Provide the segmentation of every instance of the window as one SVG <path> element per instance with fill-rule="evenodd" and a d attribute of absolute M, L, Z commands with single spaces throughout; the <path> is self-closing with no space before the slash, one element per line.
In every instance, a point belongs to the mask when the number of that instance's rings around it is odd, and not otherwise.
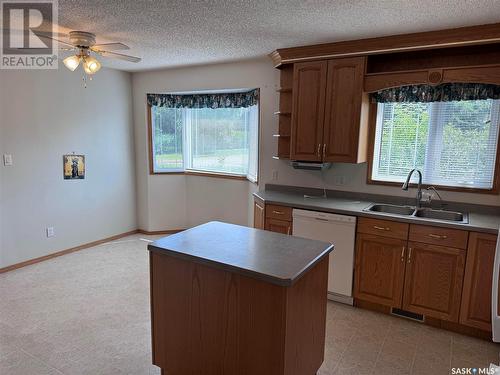
<path fill-rule="evenodd" d="M 431 185 L 484 189 L 492 189 L 494 185 L 496 156 L 499 132 L 499 114 L 500 100 L 479 100 L 447 101 L 425 103 L 415 102 L 379 103 L 377 109 L 376 133 L 371 177 L 372 181 L 403 182 L 411 169 L 418 168 L 423 172 L 423 183 Z"/>
<path fill-rule="evenodd" d="M 186 171 L 198 171 L 241 176 L 245 176 L 252 181 L 257 181 L 258 137 L 258 123 L 259 117 L 258 104 L 246 106 L 236 106 L 217 108 L 195 108 L 151 105 L 152 160 L 153 172 L 158 173 Z"/>

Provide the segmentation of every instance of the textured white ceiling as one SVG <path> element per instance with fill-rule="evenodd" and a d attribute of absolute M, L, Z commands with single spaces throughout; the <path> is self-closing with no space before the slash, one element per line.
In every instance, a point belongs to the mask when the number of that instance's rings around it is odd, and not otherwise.
<path fill-rule="evenodd" d="M 278 48 L 327 42 L 441 29 L 464 26 L 500 22 L 500 0 L 494 0 L 310 0 L 171 0 L 167 1 L 153 0 L 59 0 L 59 17 L 60 31 L 77 30 L 96 32 L 98 42 L 120 41 L 130 46 L 130 54 L 141 57 L 143 61 L 137 64 L 101 58 L 106 66 L 129 71 L 136 71 L 184 65 L 213 63 L 238 60 L 263 56 Z"/>

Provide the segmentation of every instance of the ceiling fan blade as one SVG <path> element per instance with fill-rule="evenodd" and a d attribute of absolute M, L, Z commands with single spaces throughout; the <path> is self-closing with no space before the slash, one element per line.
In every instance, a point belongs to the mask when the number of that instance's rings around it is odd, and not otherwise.
<path fill-rule="evenodd" d="M 36 33 L 35 31 L 35 35 L 39 36 L 38 37 L 52 40 L 69 47 L 73 48 L 76 47 L 71 44 L 72 43 L 62 41 L 58 39 L 52 37 L 44 34 L 42 33 Z"/>
<path fill-rule="evenodd" d="M 105 50 L 106 51 L 126 50 L 130 50 L 129 46 L 126 45 L 122 43 L 116 42 L 118 43 L 108 43 L 96 44 L 91 47 L 92 50 L 101 51 Z"/>
<path fill-rule="evenodd" d="M 97 51 L 99 54 L 105 57 L 115 58 L 131 62 L 137 63 L 141 61 L 142 60 L 141 58 L 128 55 L 126 55 L 114 52 L 104 51 Z"/>

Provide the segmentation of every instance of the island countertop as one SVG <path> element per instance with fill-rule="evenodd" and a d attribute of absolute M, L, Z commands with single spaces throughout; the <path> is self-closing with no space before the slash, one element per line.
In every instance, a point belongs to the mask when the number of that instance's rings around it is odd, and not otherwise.
<path fill-rule="evenodd" d="M 291 286 L 305 274 L 310 269 L 333 250 L 334 245 L 324 242 L 300 238 L 242 226 L 213 221 L 158 240 L 148 245 L 148 250 L 216 267 L 228 271 L 237 273 L 281 286 Z"/>

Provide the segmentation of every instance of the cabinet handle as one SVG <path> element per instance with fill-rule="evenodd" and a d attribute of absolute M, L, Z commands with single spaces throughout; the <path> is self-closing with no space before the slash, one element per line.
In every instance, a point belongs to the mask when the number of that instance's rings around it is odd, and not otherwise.
<path fill-rule="evenodd" d="M 405 246 L 402 247 L 401 258 L 401 262 L 404 262 L 404 255 L 406 248 Z"/>
<path fill-rule="evenodd" d="M 428 236 L 435 239 L 446 239 L 449 238 L 445 235 L 429 234 Z"/>
<path fill-rule="evenodd" d="M 374 224 L 373 228 L 378 230 L 389 231 L 390 231 L 390 228 L 388 227 L 382 227 L 375 225 Z"/>
<path fill-rule="evenodd" d="M 320 156 L 321 144 L 318 144 L 317 155 L 319 159 Z"/>
<path fill-rule="evenodd" d="M 412 263 L 411 262 L 412 248 L 410 247 L 409 249 L 408 262 L 408 263 Z"/>
<path fill-rule="evenodd" d="M 323 158 L 327 157 L 326 156 L 326 150 L 327 144 L 324 144 L 323 147 Z"/>
<path fill-rule="evenodd" d="M 279 215 L 283 215 L 284 213 L 285 212 L 273 210 L 272 213 Z"/>

